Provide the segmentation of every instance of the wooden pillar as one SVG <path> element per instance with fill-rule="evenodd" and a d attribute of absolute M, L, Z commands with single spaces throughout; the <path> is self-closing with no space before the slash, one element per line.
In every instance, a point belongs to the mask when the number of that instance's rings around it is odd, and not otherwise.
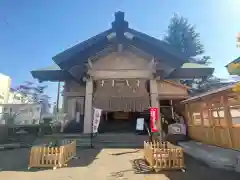
<path fill-rule="evenodd" d="M 93 109 L 92 105 L 93 95 L 93 81 L 92 79 L 88 79 L 86 83 L 85 101 L 85 105 L 84 122 L 84 133 L 88 134 L 92 132 L 92 119 L 93 121 L 92 117 Z"/>
<path fill-rule="evenodd" d="M 67 84 L 65 81 L 63 91 L 63 101 L 62 105 L 63 109 L 63 112 L 66 113 L 68 112 L 68 98 L 66 94 L 66 92 L 68 92 Z"/>
<path fill-rule="evenodd" d="M 150 91 L 151 103 L 151 107 L 157 108 L 158 110 L 159 119 L 158 120 L 158 127 L 160 135 L 160 140 L 163 140 L 163 133 L 161 125 L 161 121 L 160 106 L 158 95 L 157 80 L 153 79 L 154 80 L 150 80 Z"/>
<path fill-rule="evenodd" d="M 208 132 L 205 127 L 204 124 L 203 109 L 204 111 L 203 101 L 201 100 L 199 101 L 200 107 L 199 106 L 200 112 L 201 122 L 200 131 L 202 133 L 198 134 L 200 135 L 199 139 L 204 143 L 207 143 L 208 139 Z"/>
<path fill-rule="evenodd" d="M 192 133 L 193 123 L 192 118 L 190 110 L 189 105 L 187 102 L 185 105 L 184 103 L 185 109 L 185 118 L 186 124 L 185 122 L 186 125 L 187 135 L 192 138 L 192 134 L 191 131 Z"/>
<path fill-rule="evenodd" d="M 192 125 L 192 119 L 190 115 L 190 111 L 189 104 L 187 103 L 185 104 L 184 105 L 185 109 L 185 113 L 186 123 L 187 126 Z"/>
<path fill-rule="evenodd" d="M 230 147 L 228 148 L 235 148 L 233 147 L 232 136 L 233 138 L 232 133 L 232 118 L 230 113 L 230 109 L 228 101 L 227 95 L 224 95 L 220 98 L 224 99 L 221 101 L 223 101 L 224 109 L 224 119 L 227 124 L 228 137 L 229 145 Z"/>
<path fill-rule="evenodd" d="M 172 100 L 170 100 L 171 110 L 173 120 L 174 118 L 174 113 L 173 104 Z"/>
<path fill-rule="evenodd" d="M 212 100 L 206 99 L 205 100 L 206 104 L 207 103 L 209 119 L 210 126 L 212 135 L 211 144 L 216 145 L 216 135 L 215 124 L 212 112 L 212 102 L 213 104 Z"/>

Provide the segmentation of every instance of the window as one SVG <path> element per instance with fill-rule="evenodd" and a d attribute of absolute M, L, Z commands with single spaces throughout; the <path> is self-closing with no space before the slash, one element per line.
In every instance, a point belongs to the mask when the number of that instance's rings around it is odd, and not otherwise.
<path fill-rule="evenodd" d="M 224 117 L 225 117 L 224 112 L 224 108 L 222 107 L 218 107 L 220 108 L 215 108 L 211 109 L 212 114 L 213 122 L 215 126 L 227 126 L 227 124 Z"/>
<path fill-rule="evenodd" d="M 201 113 L 200 112 L 201 108 L 199 107 L 201 107 L 201 103 L 197 102 L 193 103 L 190 105 L 190 112 L 192 112 L 192 121 L 193 125 L 202 125 Z"/>
<path fill-rule="evenodd" d="M 201 116 L 200 112 L 193 112 L 192 114 L 193 120 L 193 124 L 196 125 L 201 125 L 202 124 L 201 121 Z"/>
<path fill-rule="evenodd" d="M 240 126 L 240 105 L 236 105 L 234 106 L 230 106 L 230 112 L 232 119 L 232 125 L 235 126 L 237 125 Z"/>
<path fill-rule="evenodd" d="M 209 117 L 208 110 L 204 110 L 202 111 L 203 115 L 203 125 L 206 126 L 210 126 L 210 122 Z"/>

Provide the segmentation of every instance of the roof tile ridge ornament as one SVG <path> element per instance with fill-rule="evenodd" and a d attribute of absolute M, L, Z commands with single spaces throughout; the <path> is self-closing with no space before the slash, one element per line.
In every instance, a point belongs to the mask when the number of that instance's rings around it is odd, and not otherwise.
<path fill-rule="evenodd" d="M 124 39 L 124 33 L 128 28 L 128 23 L 129 22 L 125 21 L 124 16 L 125 15 L 124 12 L 120 11 L 116 11 L 118 12 L 115 12 L 114 17 L 115 15 L 115 19 L 112 23 L 112 30 L 116 32 L 116 36 L 118 40 L 119 43 L 123 43 Z"/>
<path fill-rule="evenodd" d="M 115 15 L 115 19 L 112 23 L 112 27 L 113 29 L 118 28 L 122 28 L 120 27 L 124 28 L 128 28 L 128 23 L 129 22 L 125 21 L 124 15 L 125 17 L 125 13 L 121 11 L 117 11 L 116 13 L 115 11 L 114 17 Z"/>

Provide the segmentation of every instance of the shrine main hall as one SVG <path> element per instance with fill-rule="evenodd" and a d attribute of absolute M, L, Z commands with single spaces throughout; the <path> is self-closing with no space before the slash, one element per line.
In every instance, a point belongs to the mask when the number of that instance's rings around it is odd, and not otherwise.
<path fill-rule="evenodd" d="M 110 28 L 60 53 L 53 57 L 54 65 L 52 66 L 32 71 L 32 76 L 41 82 L 45 81 L 60 82 L 64 82 L 63 99 L 63 111 L 68 114 L 68 119 L 76 122 L 75 126 L 83 133 L 91 133 L 93 108 L 98 108 L 103 110 L 103 115 L 100 125 L 100 132 L 134 131 L 136 124 L 136 117 L 150 107 L 155 107 L 159 109 L 159 113 L 172 116 L 174 106 L 184 99 L 188 98 L 188 93 L 189 87 L 181 84 L 179 80 L 188 79 L 199 78 L 211 75 L 215 69 L 208 67 L 192 63 L 182 54 L 177 51 L 167 43 L 161 40 L 157 39 L 137 30 L 130 28 L 129 23 L 125 20 L 123 12 L 116 12 L 114 21 L 111 24 Z"/>

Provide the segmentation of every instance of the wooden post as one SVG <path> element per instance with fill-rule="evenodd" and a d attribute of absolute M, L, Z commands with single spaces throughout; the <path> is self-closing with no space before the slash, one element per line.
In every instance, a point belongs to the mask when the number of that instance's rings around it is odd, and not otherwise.
<path fill-rule="evenodd" d="M 186 129 L 187 133 L 186 131 L 187 136 L 192 138 L 191 132 L 192 128 L 192 117 L 188 114 L 190 114 L 190 110 L 188 102 L 186 105 L 185 103 L 185 111 L 186 125 Z M 190 132 L 189 134 L 189 130 L 190 128 Z"/>
<path fill-rule="evenodd" d="M 170 100 L 171 110 L 173 120 L 174 118 L 174 113 L 172 100 Z"/>
<path fill-rule="evenodd" d="M 160 106 L 160 102 L 158 96 L 158 90 L 157 81 L 156 79 L 152 79 L 151 81 L 150 79 L 150 93 L 151 103 L 151 107 L 157 108 L 158 110 L 158 125 L 159 133 L 160 137 L 159 137 L 162 142 L 163 140 L 163 132 L 161 124 L 162 124 L 161 121 Z"/>
<path fill-rule="evenodd" d="M 205 128 L 204 125 L 203 111 L 204 107 L 203 108 L 203 103 L 204 102 L 200 101 L 200 108 L 199 106 L 200 111 L 201 123 L 200 129 L 201 127 L 200 132 L 201 130 L 200 136 L 202 136 L 198 138 L 200 139 L 204 142 L 202 143 L 207 143 L 206 139 L 207 140 L 208 139 L 208 135 L 206 135 L 207 133 Z"/>
<path fill-rule="evenodd" d="M 231 117 L 229 105 L 227 95 L 225 95 L 220 98 L 223 98 L 224 112 L 224 119 L 226 122 L 227 123 L 228 137 L 230 147 L 228 148 L 233 148 L 232 135 L 232 117 Z"/>
<path fill-rule="evenodd" d="M 213 138 L 211 142 L 211 144 L 215 144 L 216 140 L 215 132 L 215 128 L 214 121 L 212 115 L 212 104 L 211 106 L 212 103 L 209 99 L 207 100 L 208 114 L 210 125 L 210 127 L 212 131 Z"/>

